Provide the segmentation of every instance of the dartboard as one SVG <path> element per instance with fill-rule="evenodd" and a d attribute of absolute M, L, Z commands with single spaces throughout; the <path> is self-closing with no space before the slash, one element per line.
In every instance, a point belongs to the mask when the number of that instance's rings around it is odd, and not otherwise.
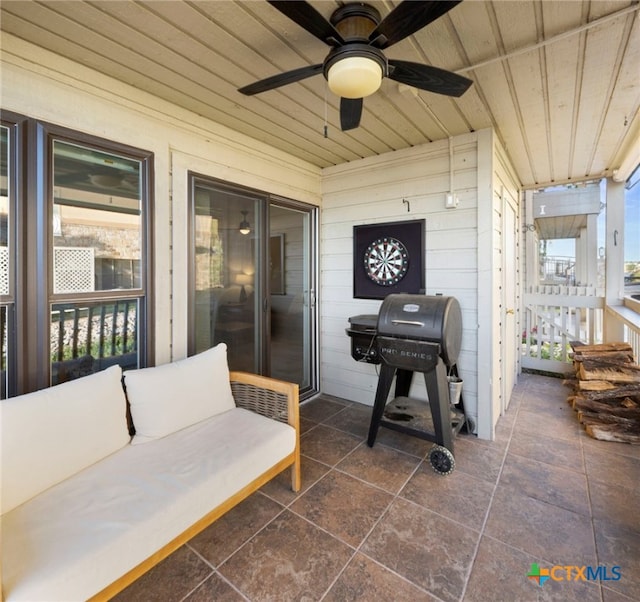
<path fill-rule="evenodd" d="M 370 279 L 377 284 L 383 286 L 391 286 L 401 281 L 407 272 L 409 264 L 409 254 L 404 244 L 400 241 L 391 237 L 381 237 L 369 244 L 364 253 L 364 266 L 365 272 Z"/>

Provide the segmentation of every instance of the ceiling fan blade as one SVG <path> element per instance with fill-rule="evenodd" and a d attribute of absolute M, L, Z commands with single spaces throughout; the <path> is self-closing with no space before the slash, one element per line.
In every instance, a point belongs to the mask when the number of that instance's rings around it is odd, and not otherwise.
<path fill-rule="evenodd" d="M 359 126 L 363 108 L 363 98 L 352 99 L 342 97 L 340 103 L 340 114 L 341 130 L 344 131 L 357 128 Z"/>
<path fill-rule="evenodd" d="M 369 37 L 370 43 L 379 48 L 386 48 L 398 42 L 426 26 L 440 17 L 457 5 L 463 0 L 450 0 L 444 1 L 438 0 L 422 1 L 404 0 L 383 19 Z"/>
<path fill-rule="evenodd" d="M 428 65 L 404 61 L 389 59 L 389 73 L 388 77 L 393 80 L 424 90 L 441 94 L 458 97 L 462 95 L 470 86 L 473 82 L 471 80 L 452 72 Z"/>
<path fill-rule="evenodd" d="M 329 21 L 328 21 L 314 8 L 308 2 L 297 0 L 267 0 L 271 5 L 307 31 L 327 44 L 331 46 L 336 46 L 344 44 L 344 40 L 340 34 Z"/>
<path fill-rule="evenodd" d="M 280 87 L 286 85 L 297 82 L 322 72 L 323 68 L 322 63 L 304 67 L 294 70 L 269 77 L 238 89 L 239 92 L 246 95 L 253 95 Z"/>

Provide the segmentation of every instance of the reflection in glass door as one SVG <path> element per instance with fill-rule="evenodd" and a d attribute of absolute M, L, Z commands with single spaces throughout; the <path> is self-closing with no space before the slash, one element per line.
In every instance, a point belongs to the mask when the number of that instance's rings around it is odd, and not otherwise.
<path fill-rule="evenodd" d="M 252 372 L 261 372 L 261 355 L 259 351 L 262 341 L 261 331 L 262 326 L 259 282 L 256 277 L 260 253 L 259 236 L 259 198 L 199 179 L 194 181 L 192 188 L 192 204 L 193 212 L 191 249 L 193 256 L 190 288 L 194 297 L 192 304 L 190 354 L 198 353 L 222 342 L 226 343 L 230 369 Z"/>
<path fill-rule="evenodd" d="M 315 301 L 312 283 L 310 254 L 311 222 L 311 213 L 306 210 L 271 204 L 269 214 L 269 287 L 271 311 L 270 316 L 270 376 L 299 384 L 302 392 L 312 386 L 313 346 L 312 310 Z"/>

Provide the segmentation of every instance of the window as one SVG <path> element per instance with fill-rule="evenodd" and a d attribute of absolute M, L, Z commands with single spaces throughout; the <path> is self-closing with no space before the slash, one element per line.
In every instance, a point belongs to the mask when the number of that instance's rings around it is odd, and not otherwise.
<path fill-rule="evenodd" d="M 16 349 L 8 348 L 7 359 L 9 366 L 15 357 L 16 384 L 8 389 L 16 394 L 64 382 L 119 363 L 124 369 L 147 365 L 152 334 L 148 294 L 151 289 L 150 258 L 150 187 L 152 159 L 150 153 L 30 120 L 25 120 L 27 151 L 16 156 L 26 157 L 26 186 L 23 194 L 16 195 L 16 208 L 21 228 L 16 234 L 16 246 L 25 252 L 17 254 L 15 298 Z M 4 206 L 0 204 L 0 217 L 10 225 Z M 2 284 L 2 251 L 0 247 L 0 288 Z"/>
<path fill-rule="evenodd" d="M 16 138 L 15 134 L 16 128 L 12 123 L 0 124 L 0 400 L 11 394 L 15 385 L 15 377 L 13 373 L 15 366 L 15 348 L 13 336 L 15 327 L 14 318 L 14 289 L 13 280 L 14 276 L 13 261 L 15 257 L 13 228 L 14 220 L 14 205 L 16 182 Z"/>

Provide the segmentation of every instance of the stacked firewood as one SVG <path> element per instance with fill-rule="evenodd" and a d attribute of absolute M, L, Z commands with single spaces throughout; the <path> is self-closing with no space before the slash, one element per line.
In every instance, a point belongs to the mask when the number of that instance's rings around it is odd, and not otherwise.
<path fill-rule="evenodd" d="M 640 367 L 634 357 L 632 349 L 627 343 L 613 343 L 590 345 L 572 343 L 575 378 L 564 381 L 575 389 L 567 400 L 577 412 L 580 421 L 589 435 L 596 439 L 640 444 Z"/>

